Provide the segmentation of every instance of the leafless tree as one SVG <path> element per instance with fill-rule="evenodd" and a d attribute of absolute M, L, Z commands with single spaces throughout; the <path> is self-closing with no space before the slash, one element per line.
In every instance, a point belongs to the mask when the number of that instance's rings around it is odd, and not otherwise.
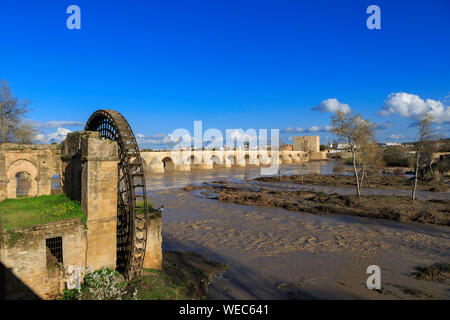
<path fill-rule="evenodd" d="M 13 141 L 20 144 L 32 144 L 33 142 L 33 138 L 38 132 L 30 123 L 26 122 L 20 124 L 19 125 L 15 130 L 13 135 L 14 137 Z"/>
<path fill-rule="evenodd" d="M 24 100 L 20 100 L 12 94 L 9 85 L 6 81 L 2 80 L 0 84 L 0 142 L 5 143 L 9 142 L 30 143 L 35 132 L 29 123 L 23 123 L 23 117 L 28 111 L 28 102 Z"/>
<path fill-rule="evenodd" d="M 363 119 L 360 114 L 353 115 L 352 113 L 345 113 L 341 111 L 337 111 L 331 118 L 332 126 L 332 132 L 348 145 L 352 154 L 352 162 L 358 199 L 361 196 L 359 179 L 356 164 L 356 156 L 359 151 L 364 151 L 364 149 L 374 141 L 375 126 L 370 121 Z"/>
<path fill-rule="evenodd" d="M 433 119 L 432 114 L 426 113 L 422 118 L 420 122 L 416 125 L 418 130 L 417 137 L 417 141 L 414 145 L 415 153 L 415 174 L 413 187 L 411 196 L 411 200 L 415 200 L 416 196 L 416 192 L 419 172 L 421 162 L 428 162 L 431 169 L 432 155 L 435 149 L 434 135 L 431 126 Z"/>

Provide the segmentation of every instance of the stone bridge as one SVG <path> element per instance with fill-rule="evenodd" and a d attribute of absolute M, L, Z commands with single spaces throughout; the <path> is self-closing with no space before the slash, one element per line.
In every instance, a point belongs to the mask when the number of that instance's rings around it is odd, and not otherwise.
<path fill-rule="evenodd" d="M 230 150 L 220 151 L 204 150 L 202 151 L 141 151 L 141 155 L 145 169 L 149 172 L 162 172 L 175 170 L 182 171 L 189 171 L 192 169 L 212 169 L 218 167 L 231 167 L 236 166 L 240 167 L 253 166 L 270 166 L 274 160 L 273 155 L 278 154 L 278 164 L 302 163 L 307 161 L 311 158 L 309 153 L 302 151 L 283 151 L 273 152 L 264 150 L 260 151 L 246 150 Z"/>

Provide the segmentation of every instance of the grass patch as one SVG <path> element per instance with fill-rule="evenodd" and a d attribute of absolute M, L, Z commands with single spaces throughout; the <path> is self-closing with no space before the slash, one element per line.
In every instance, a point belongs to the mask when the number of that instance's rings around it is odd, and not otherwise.
<path fill-rule="evenodd" d="M 137 209 L 141 209 L 144 208 L 144 201 L 140 200 L 137 200 L 136 203 L 136 207 Z M 153 207 L 150 201 L 151 200 L 147 200 L 147 206 L 148 212 L 150 212 L 154 211 Z"/>
<path fill-rule="evenodd" d="M 86 217 L 82 211 L 81 206 L 78 202 L 73 201 L 64 194 L 56 194 L 58 195 L 39 196 L 39 197 L 16 199 L 7 199 L 1 202 L 0 203 L 0 225 L 3 230 L 9 231 L 20 228 L 28 227 L 60 220 L 64 220 L 74 218 L 81 218 L 84 223 L 86 222 Z"/>
<path fill-rule="evenodd" d="M 430 294 L 420 289 L 414 288 L 409 287 L 401 285 L 394 285 L 398 288 L 404 293 L 410 295 L 414 296 L 420 299 L 434 299 L 434 297 Z"/>
<path fill-rule="evenodd" d="M 417 269 L 418 271 L 410 274 L 409 276 L 419 280 L 426 280 L 431 281 L 442 282 L 448 279 L 450 279 L 450 263 L 446 263 L 448 264 L 437 264 L 429 266 L 423 267 L 418 267 Z"/>

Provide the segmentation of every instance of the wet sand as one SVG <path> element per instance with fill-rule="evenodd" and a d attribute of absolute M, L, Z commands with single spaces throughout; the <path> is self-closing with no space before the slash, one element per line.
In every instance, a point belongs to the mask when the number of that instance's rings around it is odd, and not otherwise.
<path fill-rule="evenodd" d="M 148 193 L 155 208 L 163 203 L 166 209 L 163 215 L 163 250 L 195 252 L 209 259 L 219 261 L 229 265 L 229 269 L 224 273 L 220 273 L 212 282 L 208 295 L 210 299 L 412 299 L 423 298 L 450 299 L 449 281 L 437 282 L 421 280 L 408 276 L 415 268 L 450 261 L 450 228 L 446 227 L 340 215 L 326 216 L 294 212 L 278 208 L 248 206 L 205 199 L 200 190 L 189 192 L 178 189 L 167 189 Z M 367 277 L 366 268 L 374 264 L 381 267 L 382 293 L 368 290 L 365 285 Z M 414 295 L 415 289 L 423 290 L 427 295 Z"/>

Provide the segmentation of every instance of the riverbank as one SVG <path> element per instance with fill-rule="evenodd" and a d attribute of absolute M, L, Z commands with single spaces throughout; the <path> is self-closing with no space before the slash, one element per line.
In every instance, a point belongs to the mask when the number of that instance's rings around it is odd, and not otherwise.
<path fill-rule="evenodd" d="M 315 185 L 341 187 L 355 187 L 355 180 L 354 176 L 346 175 L 326 175 L 307 174 L 303 175 L 284 175 L 280 177 L 262 177 L 256 178 L 253 180 L 264 182 L 275 182 L 299 184 Z M 400 175 L 385 175 L 375 174 L 370 176 L 363 181 L 363 188 L 373 188 L 393 190 L 412 190 L 414 179 Z M 417 190 L 428 191 L 436 191 L 441 192 L 446 191 L 450 191 L 450 186 L 443 181 L 425 181 L 419 180 L 418 183 Z"/>
<path fill-rule="evenodd" d="M 231 202 L 244 205 L 256 206 L 277 207 L 292 211 L 314 214 L 324 214 L 345 215 L 394 220 L 404 222 L 415 222 L 450 226 L 450 200 L 416 200 L 412 203 L 408 197 L 380 195 L 363 195 L 359 200 L 356 196 L 335 194 L 326 194 L 321 192 L 298 190 L 292 191 L 276 189 L 272 187 L 267 188 L 259 187 L 250 188 L 245 185 L 224 182 L 211 186 L 199 187 L 195 189 L 204 188 L 203 194 L 213 197 L 223 202 Z"/>

